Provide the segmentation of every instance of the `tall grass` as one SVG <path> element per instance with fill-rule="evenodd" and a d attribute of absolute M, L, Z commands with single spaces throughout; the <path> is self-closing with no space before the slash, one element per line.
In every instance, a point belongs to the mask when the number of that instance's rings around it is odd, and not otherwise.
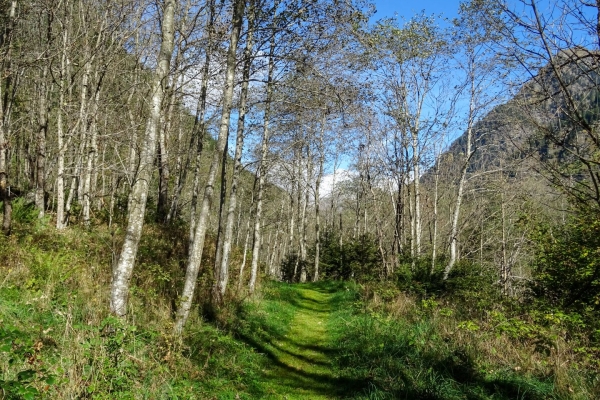
<path fill-rule="evenodd" d="M 236 339 L 232 332 L 250 331 L 260 322 L 268 319 L 261 307 L 231 295 L 228 300 L 229 308 L 225 309 L 215 325 L 202 321 L 201 306 L 192 314 L 182 342 L 176 341 L 171 337 L 172 317 L 187 251 L 182 228 L 167 229 L 150 223 L 146 226 L 132 283 L 131 308 L 126 322 L 113 318 L 107 309 L 112 266 L 118 251 L 120 234 L 101 225 L 89 230 L 75 226 L 59 233 L 46 221 L 36 222 L 35 211 L 16 203 L 13 236 L 0 238 L 0 399 L 170 399 L 255 398 L 261 395 L 258 376 L 266 359 L 249 345 Z M 197 304 L 201 304 L 209 289 L 206 268 L 202 274 Z M 279 318 L 273 329 L 284 329 L 286 318 Z M 268 289 L 262 303 L 271 308 Z M 279 315 L 286 314 L 280 310 L 270 310 Z M 203 264 L 212 265 L 208 257 Z"/>
<path fill-rule="evenodd" d="M 581 364 L 574 363 L 575 351 L 562 343 L 556 343 L 556 348 L 550 351 L 543 350 L 531 343 L 520 341 L 501 329 L 491 320 L 464 320 L 449 307 L 434 300 L 419 300 L 415 297 L 388 288 L 380 290 L 350 307 L 338 309 L 331 322 L 331 328 L 334 333 L 333 342 L 337 344 L 336 366 L 347 376 L 357 379 L 369 379 L 369 389 L 360 395 L 366 399 L 557 399 L 594 399 L 600 396 L 594 371 L 580 368 Z"/>

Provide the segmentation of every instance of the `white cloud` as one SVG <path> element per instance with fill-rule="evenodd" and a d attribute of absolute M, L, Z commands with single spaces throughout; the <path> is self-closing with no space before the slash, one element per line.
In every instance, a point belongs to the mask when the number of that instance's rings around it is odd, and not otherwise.
<path fill-rule="evenodd" d="M 344 169 L 339 169 L 334 172 L 336 173 L 328 174 L 324 175 L 321 182 L 320 191 L 320 196 L 321 198 L 329 196 L 332 192 L 334 185 L 338 185 L 340 182 L 345 181 L 351 179 L 351 177 L 356 175 L 356 171 L 351 171 Z"/>

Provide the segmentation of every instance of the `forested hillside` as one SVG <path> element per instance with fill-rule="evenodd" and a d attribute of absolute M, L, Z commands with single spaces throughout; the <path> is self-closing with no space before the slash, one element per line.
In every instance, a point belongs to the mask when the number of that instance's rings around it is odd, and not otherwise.
<path fill-rule="evenodd" d="M 591 399 L 600 397 L 600 29 L 600 4 L 575 0 L 464 0 L 452 21 L 425 13 L 378 19 L 377 5 L 361 0 L 173 0 L 147 1 L 0 0 L 0 208 L 3 218 L 0 240 L 0 399 L 258 398 Z"/>

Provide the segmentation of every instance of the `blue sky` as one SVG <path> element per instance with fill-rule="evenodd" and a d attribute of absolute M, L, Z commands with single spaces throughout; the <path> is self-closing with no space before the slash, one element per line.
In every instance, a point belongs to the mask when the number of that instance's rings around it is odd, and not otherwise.
<path fill-rule="evenodd" d="M 372 0 L 376 6 L 377 12 L 373 18 L 375 20 L 386 17 L 404 17 L 408 19 L 414 15 L 424 11 L 426 15 L 435 14 L 442 14 L 443 17 L 450 18 L 456 17 L 460 1 L 458 0 L 376 0 Z"/>

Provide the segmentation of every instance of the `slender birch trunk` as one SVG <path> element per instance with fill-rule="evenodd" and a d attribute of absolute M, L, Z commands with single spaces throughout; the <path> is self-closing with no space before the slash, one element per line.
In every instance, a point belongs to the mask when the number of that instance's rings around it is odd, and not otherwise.
<path fill-rule="evenodd" d="M 275 263 L 276 253 L 279 253 L 281 245 L 279 239 L 279 235 L 281 227 L 281 223 L 283 220 L 285 201 L 283 197 L 279 214 L 277 221 L 276 232 L 272 251 L 269 259 L 268 268 L 268 272 L 271 277 L 276 277 L 274 276 L 279 275 L 275 273 L 275 266 L 274 268 Z"/>
<path fill-rule="evenodd" d="M 208 43 L 205 52 L 205 58 L 202 73 L 200 95 L 197 105 L 194 123 L 191 138 L 193 148 L 194 140 L 196 147 L 194 169 L 194 174 L 190 210 L 189 251 L 188 257 L 192 258 L 192 245 L 196 231 L 197 213 L 197 205 L 199 196 L 200 180 L 200 165 L 206 128 L 205 119 L 211 56 L 213 51 L 215 8 L 215 0 L 209 0 L 209 19 L 207 28 L 208 34 Z M 177 188 L 176 198 L 179 198 L 183 186 Z M 185 177 L 182 177 L 181 182 L 185 182 Z M 184 167 L 184 172 L 188 169 Z"/>
<path fill-rule="evenodd" d="M 315 183 L 315 252 L 314 269 L 313 282 L 317 282 L 319 280 L 320 266 L 320 247 L 321 243 L 320 220 L 320 186 L 324 171 L 325 153 L 324 140 L 327 118 L 327 110 L 325 109 L 322 117 L 320 134 L 318 139 L 319 159 L 319 165 Z"/>
<path fill-rule="evenodd" d="M 302 266 L 300 280 L 302 282 L 306 282 L 307 278 L 307 255 L 308 245 L 307 241 L 308 227 L 308 215 L 307 211 L 310 198 L 310 186 L 309 181 L 313 174 L 313 161 L 310 146 L 307 142 L 306 148 L 307 168 L 305 181 L 304 202 L 303 200 L 301 227 L 302 231 L 301 236 L 301 252 Z"/>
<path fill-rule="evenodd" d="M 415 225 L 414 206 L 414 202 L 413 189 L 412 191 L 410 183 L 407 187 L 408 207 L 408 216 L 410 224 L 410 245 L 412 264 L 413 269 L 415 265 L 416 252 L 415 239 L 415 231 L 416 233 Z"/>
<path fill-rule="evenodd" d="M 295 248 L 296 252 L 294 271 L 293 280 L 296 280 L 298 276 L 298 269 L 300 265 L 301 255 L 301 220 L 302 198 L 302 159 L 302 148 L 299 145 L 295 151 L 295 158 L 297 162 L 296 180 L 295 205 L 295 217 L 296 219 L 295 223 L 297 227 L 298 235 L 296 246 Z"/>
<path fill-rule="evenodd" d="M 221 297 L 217 282 L 219 282 L 221 278 L 221 263 L 225 225 L 227 201 L 227 189 L 228 185 L 227 176 L 227 168 L 229 141 L 228 139 L 222 154 L 221 166 L 219 199 L 219 207 L 217 221 L 217 235 L 215 243 L 215 259 L 213 267 L 213 286 L 211 302 L 212 305 L 219 305 L 221 302 Z"/>
<path fill-rule="evenodd" d="M 10 128 L 9 124 L 14 92 L 12 87 L 15 82 L 13 78 L 11 69 L 12 59 L 12 40 L 17 8 L 17 1 L 13 0 L 9 9 L 7 23 L 3 30 L 1 38 L 2 47 L 2 61 L 0 71 L 0 200 L 3 204 L 3 215 L 2 230 L 5 235 L 10 234 L 12 221 L 12 207 L 9 189 L 8 179 L 9 157 L 9 136 Z"/>
<path fill-rule="evenodd" d="M 89 142 L 86 157 L 86 164 L 85 173 L 83 179 L 83 220 L 85 225 L 89 226 L 91 218 L 92 196 L 92 188 L 95 187 L 94 171 L 96 170 L 98 153 L 98 129 L 97 125 L 98 109 L 104 73 L 100 73 L 97 71 L 95 72 L 96 84 L 95 92 L 90 105 L 88 114 L 89 122 L 85 123 L 89 126 L 86 130 L 89 137 Z"/>
<path fill-rule="evenodd" d="M 164 213 L 163 222 L 169 224 L 177 215 L 178 211 L 179 199 L 186 179 L 191 156 L 190 152 L 194 147 L 194 135 L 192 135 L 189 145 L 185 150 L 185 162 L 182 156 L 183 150 L 182 145 L 184 136 L 183 121 L 183 113 L 177 111 L 178 127 L 176 160 L 175 165 L 175 173 L 176 179 L 170 204 L 168 204 L 168 190 L 164 193 L 162 191 L 168 187 L 169 170 L 167 161 L 168 159 L 167 154 L 164 158 L 165 162 L 163 168 L 166 168 L 167 176 L 163 175 L 161 179 L 165 183 L 164 187 L 159 185 L 159 194 L 164 202 L 164 211 L 157 207 L 157 215 Z M 171 131 L 173 110 L 176 103 L 179 93 L 175 88 L 183 83 L 183 73 L 181 69 L 182 60 L 188 48 L 186 41 L 189 28 L 189 23 L 194 21 L 193 17 L 191 22 L 188 16 L 193 6 L 191 0 L 186 0 L 183 13 L 184 17 L 180 23 L 180 31 L 185 33 L 180 35 L 175 46 L 177 54 L 174 61 L 174 69 L 177 73 L 173 81 L 170 98 L 169 109 L 167 121 L 168 123 L 165 129 L 166 134 Z M 165 142 L 165 155 L 167 148 Z M 207 51 L 211 51 L 207 47 Z"/>
<path fill-rule="evenodd" d="M 438 207 L 439 193 L 438 189 L 439 185 L 439 163 L 440 165 L 439 154 L 436 163 L 434 177 L 434 190 L 433 211 L 432 220 L 433 218 L 432 247 L 432 262 L 430 271 L 430 275 L 434 275 L 436 263 L 437 253 L 437 243 L 438 221 Z"/>
<path fill-rule="evenodd" d="M 85 191 L 84 184 L 86 173 L 85 167 L 87 164 L 87 158 L 85 151 L 87 147 L 88 135 L 88 117 L 90 76 L 91 78 L 93 58 L 96 57 L 91 55 L 91 50 L 86 38 L 86 42 L 84 46 L 84 57 L 85 63 L 81 80 L 81 88 L 79 104 L 80 104 L 79 113 L 79 124 L 81 131 L 80 133 L 81 149 L 80 155 L 81 159 L 80 163 L 81 165 L 77 181 L 77 200 L 79 204 L 83 204 Z"/>
<path fill-rule="evenodd" d="M 194 239 L 191 245 L 190 255 L 187 266 L 184 287 L 182 291 L 180 305 L 177 312 L 174 330 L 175 335 L 179 337 L 188 318 L 191 308 L 203 251 L 209 215 L 213 199 L 215 182 L 221 158 L 228 139 L 231 109 L 233 94 L 236 63 L 236 52 L 244 14 L 245 0 L 236 0 L 234 5 L 232 21 L 233 21 L 227 58 L 225 85 L 223 96 L 222 112 L 219 133 L 216 146 L 211 163 L 204 192 L 202 204 L 194 235 Z"/>
<path fill-rule="evenodd" d="M 246 232 L 243 250 L 243 257 L 241 265 L 240 265 L 238 281 L 238 291 L 240 291 L 242 287 L 243 283 L 243 276 L 247 260 L 247 256 L 249 243 L 250 233 L 250 223 L 252 219 L 252 211 L 251 211 L 246 223 Z M 250 210 L 253 210 L 254 206 L 254 193 L 252 193 L 252 197 L 251 201 Z"/>
<path fill-rule="evenodd" d="M 171 120 L 173 111 L 174 93 L 174 89 L 171 89 L 172 93 L 170 97 L 170 103 L 167 109 L 167 113 L 166 120 L 159 132 L 157 161 L 159 172 L 159 185 L 156 218 L 157 222 L 163 223 L 167 221 L 168 213 L 168 192 L 169 171 L 167 141 L 168 132 L 171 130 Z"/>
<path fill-rule="evenodd" d="M 243 207 L 238 207 L 237 221 L 236 224 L 235 245 L 236 246 L 240 245 L 239 244 L 239 239 L 241 228 L 240 229 L 241 223 L 242 211 Z M 242 186 L 241 191 L 240 199 L 241 197 L 243 200 L 244 194 L 244 189 Z"/>
<path fill-rule="evenodd" d="M 508 297 L 509 291 L 509 265 L 507 257 L 506 218 L 505 210 L 504 187 L 501 190 L 501 228 L 502 232 L 501 243 L 501 273 L 502 293 Z"/>
<path fill-rule="evenodd" d="M 451 223 L 450 238 L 450 259 L 444 270 L 443 280 L 447 279 L 458 258 L 457 252 L 458 242 L 458 225 L 467 173 L 468 168 L 471 159 L 475 152 L 473 144 L 473 129 L 475 106 L 475 78 L 473 69 L 474 59 L 470 58 L 470 65 L 471 67 L 469 72 L 470 86 L 470 94 L 469 111 L 467 125 L 467 133 L 465 157 L 461 169 L 461 174 L 459 180 L 456 200 Z"/>
<path fill-rule="evenodd" d="M 157 65 L 152 80 L 152 95 L 149 107 L 149 117 L 146 128 L 144 140 L 141 150 L 139 168 L 130 194 L 128 208 L 128 222 L 126 234 L 119 260 L 113 270 L 110 304 L 111 312 L 120 317 L 126 316 L 129 291 L 129 287 L 143 225 L 149 185 L 152 175 L 153 166 L 156 153 L 157 132 L 160 124 L 165 89 L 170 69 L 170 63 L 173 52 L 174 42 L 174 25 L 176 4 L 176 0 L 165 0 L 163 12 L 162 29 L 162 36 Z"/>
<path fill-rule="evenodd" d="M 289 231 L 287 249 L 288 254 L 292 254 L 293 250 L 295 230 L 296 208 L 295 204 L 296 200 L 296 163 L 297 157 L 292 163 L 292 170 L 291 177 L 292 177 L 290 194 L 289 211 Z M 295 265 L 294 273 L 291 280 L 294 280 L 296 276 L 297 271 Z"/>
<path fill-rule="evenodd" d="M 225 293 L 229 277 L 229 259 L 231 251 L 235 213 L 237 205 L 237 194 L 239 179 L 242 168 L 242 156 L 244 141 L 245 118 L 247 111 L 247 99 L 252 61 L 254 21 L 255 8 L 252 4 L 248 14 L 248 32 L 246 42 L 246 47 L 244 53 L 244 63 L 242 77 L 242 85 L 240 95 L 234 161 L 234 165 L 227 212 L 221 257 L 219 268 L 219 279 L 215 282 L 216 288 L 219 294 L 219 300 L 221 300 Z"/>
<path fill-rule="evenodd" d="M 413 166 L 414 198 L 414 235 L 413 239 L 415 243 L 415 257 L 420 257 L 421 253 L 421 238 L 422 234 L 421 217 L 421 202 L 420 179 L 420 159 L 418 143 L 418 126 L 413 136 L 412 150 L 413 152 Z"/>
<path fill-rule="evenodd" d="M 56 228 L 59 230 L 66 228 L 65 211 L 65 159 L 67 147 L 65 143 L 65 137 L 63 115 L 63 105 L 65 104 L 66 86 L 67 62 L 67 47 L 69 31 L 69 25 L 65 25 L 63 31 L 61 53 L 61 63 L 59 73 L 59 106 L 57 110 L 57 143 L 58 147 L 57 164 L 57 179 L 56 183 L 57 201 Z M 65 14 L 65 24 L 69 24 L 70 17 Z M 69 6 L 69 1 L 66 0 L 65 9 Z"/>
<path fill-rule="evenodd" d="M 261 230 L 262 206 L 264 184 L 265 180 L 267 155 L 268 145 L 270 133 L 269 127 L 271 114 L 271 106 L 273 91 L 274 57 L 275 49 L 275 29 L 274 22 L 275 16 L 273 16 L 273 23 L 270 41 L 268 72 L 263 126 L 263 134 L 261 146 L 261 156 L 259 165 L 257 170 L 258 186 L 253 242 L 252 260 L 251 267 L 251 275 L 249 285 L 250 294 L 254 292 L 258 271 L 258 265 L 260 254 Z"/>
<path fill-rule="evenodd" d="M 47 63 L 42 70 L 39 87 L 38 120 L 38 127 L 36 149 L 36 177 L 35 204 L 38 211 L 38 217 L 43 218 L 45 214 L 45 183 L 46 161 L 46 141 L 48 130 L 48 122 L 49 106 L 48 101 L 49 91 L 47 83 L 49 68 Z"/>

